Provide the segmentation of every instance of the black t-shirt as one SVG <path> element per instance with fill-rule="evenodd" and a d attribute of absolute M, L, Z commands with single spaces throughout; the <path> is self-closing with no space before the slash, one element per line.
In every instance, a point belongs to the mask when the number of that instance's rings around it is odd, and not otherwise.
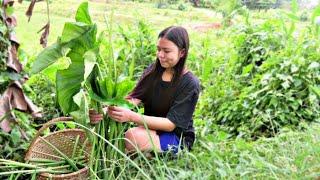
<path fill-rule="evenodd" d="M 160 117 L 166 117 L 176 125 L 176 127 L 174 130 L 175 134 L 180 138 L 182 137 L 184 145 L 190 149 L 193 144 L 195 137 L 193 122 L 193 118 L 192 118 L 195 107 L 198 100 L 200 88 L 199 81 L 191 72 L 186 72 L 179 80 L 177 86 L 173 87 L 170 82 L 167 82 L 162 80 L 154 81 L 146 79 L 145 81 L 141 81 L 130 95 L 132 98 L 136 98 L 141 100 L 144 106 L 144 114 L 146 115 Z M 150 67 L 145 70 L 144 75 L 150 68 Z"/>

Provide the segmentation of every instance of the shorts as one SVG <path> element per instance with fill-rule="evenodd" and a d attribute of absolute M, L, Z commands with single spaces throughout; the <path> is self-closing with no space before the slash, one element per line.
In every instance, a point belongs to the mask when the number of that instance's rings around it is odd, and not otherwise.
<path fill-rule="evenodd" d="M 172 152 L 177 153 L 179 149 L 180 141 L 177 135 L 173 132 L 167 132 L 157 131 L 157 133 L 159 136 L 160 143 L 161 149 L 163 152 L 172 151 Z"/>

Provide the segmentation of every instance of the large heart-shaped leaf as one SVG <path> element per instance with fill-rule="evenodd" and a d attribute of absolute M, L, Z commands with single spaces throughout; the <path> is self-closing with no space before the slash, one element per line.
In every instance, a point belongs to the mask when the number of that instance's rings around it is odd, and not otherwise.
<path fill-rule="evenodd" d="M 41 52 L 37 57 L 33 64 L 32 68 L 31 69 L 31 73 L 34 74 L 39 72 L 46 68 L 50 65 L 57 61 L 57 60 L 63 56 L 62 50 L 62 46 L 58 43 L 56 43 L 48 47 Z"/>
<path fill-rule="evenodd" d="M 93 29 L 91 28 L 95 25 L 88 25 L 84 23 L 78 22 L 68 22 L 66 23 L 65 23 L 61 38 L 61 43 L 66 43 L 70 41 L 78 38 L 86 34 L 90 31 Z"/>
<path fill-rule="evenodd" d="M 88 24 L 92 24 L 92 22 L 91 18 L 89 14 L 88 6 L 88 2 L 84 2 L 81 4 L 80 5 L 77 11 L 76 16 L 75 18 L 77 22 L 82 22 Z"/>
<path fill-rule="evenodd" d="M 73 96 L 79 92 L 81 87 L 81 83 L 83 82 L 84 66 L 83 62 L 79 61 L 80 62 L 74 62 L 70 65 L 68 69 L 62 70 L 57 71 L 56 80 L 56 85 L 58 102 L 63 112 L 66 114 L 72 111 L 78 110 L 78 106 L 74 103 L 73 98 Z"/>

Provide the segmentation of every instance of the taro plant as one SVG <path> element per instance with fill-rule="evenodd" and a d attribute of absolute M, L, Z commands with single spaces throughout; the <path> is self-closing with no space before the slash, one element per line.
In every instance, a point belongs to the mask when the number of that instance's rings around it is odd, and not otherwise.
<path fill-rule="evenodd" d="M 125 127 L 121 124 L 114 121 L 105 115 L 104 120 L 93 126 L 89 124 L 89 108 L 95 108 L 98 112 L 103 113 L 102 107 L 105 105 L 131 106 L 125 102 L 124 96 L 133 88 L 134 83 L 129 76 L 125 76 L 132 73 L 134 67 L 129 62 L 129 70 L 127 69 L 128 57 L 125 53 L 124 49 L 120 49 L 116 54 L 112 43 L 113 39 L 112 20 L 107 22 L 107 31 L 103 31 L 97 39 L 97 26 L 92 21 L 88 9 L 88 3 L 86 2 L 80 5 L 75 16 L 76 22 L 69 22 L 65 24 L 62 34 L 55 43 L 41 52 L 36 59 L 32 68 L 32 73 L 37 73 L 58 61 L 59 58 L 65 57 L 69 58 L 70 63 L 66 69 L 56 71 L 56 89 L 58 102 L 64 114 L 73 116 L 75 121 L 86 127 L 93 128 L 96 133 L 105 139 L 103 139 L 93 136 L 88 133 L 87 134 L 93 144 L 90 167 L 96 176 L 101 178 L 114 177 L 118 170 L 112 162 L 120 158 L 119 150 L 124 152 L 124 135 Z M 107 140 L 115 146 L 111 147 L 105 140 Z"/>

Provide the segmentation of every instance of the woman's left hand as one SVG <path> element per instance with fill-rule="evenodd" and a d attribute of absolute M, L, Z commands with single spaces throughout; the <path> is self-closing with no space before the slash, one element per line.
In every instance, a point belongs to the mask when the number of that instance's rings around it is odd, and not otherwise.
<path fill-rule="evenodd" d="M 118 122 L 127 122 L 131 120 L 131 116 L 134 112 L 128 109 L 120 107 L 114 106 L 109 106 L 107 111 L 109 116 L 113 119 Z"/>

